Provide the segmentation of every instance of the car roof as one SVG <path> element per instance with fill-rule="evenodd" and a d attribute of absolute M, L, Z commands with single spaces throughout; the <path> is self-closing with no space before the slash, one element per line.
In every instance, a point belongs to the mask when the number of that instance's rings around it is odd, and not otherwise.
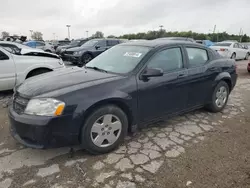
<path fill-rule="evenodd" d="M 93 39 L 90 40 L 119 40 L 121 39 L 113 38 L 95 38 Z"/>
<path fill-rule="evenodd" d="M 130 43 L 123 43 L 119 45 L 135 46 L 142 46 L 154 48 L 164 46 L 178 44 L 186 44 L 199 47 L 205 47 L 202 45 L 197 43 L 193 43 L 188 41 L 169 40 L 150 40 L 146 41 L 137 41 Z"/>
<path fill-rule="evenodd" d="M 19 43 L 12 42 L 8 41 L 0 41 L 0 44 L 8 44 L 15 45 L 19 45 Z"/>
<path fill-rule="evenodd" d="M 0 41 L 0 44 L 8 44 L 17 46 L 19 48 L 25 48 L 23 47 L 28 48 L 29 48 L 29 47 L 23 44 L 13 42 L 5 41 Z"/>

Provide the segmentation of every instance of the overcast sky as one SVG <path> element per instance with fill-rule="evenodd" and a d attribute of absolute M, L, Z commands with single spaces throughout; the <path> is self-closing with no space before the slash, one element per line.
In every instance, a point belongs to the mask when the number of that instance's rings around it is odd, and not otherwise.
<path fill-rule="evenodd" d="M 67 24 L 71 24 L 71 38 L 86 37 L 86 30 L 89 30 L 89 36 L 98 30 L 103 31 L 106 37 L 111 34 L 120 35 L 128 33 L 145 32 L 149 30 L 159 30 L 159 25 L 163 25 L 167 31 L 186 31 L 191 30 L 197 32 L 212 32 L 214 25 L 217 24 L 217 32 L 226 31 L 230 33 L 239 34 L 241 26 L 245 34 L 250 35 L 250 11 L 249 0 L 1 0 L 0 23 L 0 32 L 7 31 L 12 34 L 25 35 L 30 36 L 29 30 L 40 31 L 44 34 L 44 39 L 53 39 L 53 32 L 60 39 L 67 37 Z"/>

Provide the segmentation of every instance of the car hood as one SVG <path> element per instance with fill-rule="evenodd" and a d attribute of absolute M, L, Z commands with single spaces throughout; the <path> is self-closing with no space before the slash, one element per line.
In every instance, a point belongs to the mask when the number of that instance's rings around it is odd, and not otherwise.
<path fill-rule="evenodd" d="M 58 55 L 51 53 L 43 51 L 37 50 L 39 51 L 33 50 L 28 50 L 30 49 L 26 50 L 22 49 L 20 53 L 21 55 L 26 56 L 33 56 L 46 57 L 60 59 L 60 57 Z"/>
<path fill-rule="evenodd" d="M 71 48 L 65 51 L 72 51 L 76 52 L 79 51 L 88 50 L 92 47 L 75 47 Z"/>
<path fill-rule="evenodd" d="M 58 49 L 64 49 L 76 47 L 76 45 L 64 45 L 62 46 L 58 46 Z"/>
<path fill-rule="evenodd" d="M 53 93 L 51 92 L 58 93 L 55 95 L 60 95 L 65 93 L 65 89 L 63 92 L 59 92 L 66 88 L 66 93 L 71 91 L 88 87 L 98 84 L 107 82 L 111 80 L 115 80 L 123 77 L 120 76 L 88 69 L 76 67 L 71 68 L 65 68 L 59 71 L 55 71 L 48 73 L 43 74 L 26 80 L 24 83 L 15 89 L 18 93 L 29 98 L 34 97 L 48 93 Z M 49 97 L 54 97 L 53 95 Z"/>
<path fill-rule="evenodd" d="M 20 52 L 22 55 L 32 52 L 43 52 L 45 51 L 41 49 L 31 48 L 22 48 Z"/>

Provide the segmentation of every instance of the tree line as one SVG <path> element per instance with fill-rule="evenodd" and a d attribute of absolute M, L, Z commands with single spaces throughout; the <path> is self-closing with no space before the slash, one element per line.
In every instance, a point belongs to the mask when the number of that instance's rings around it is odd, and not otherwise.
<path fill-rule="evenodd" d="M 109 38 L 115 38 L 130 39 L 128 40 L 135 39 L 145 39 L 150 40 L 163 37 L 185 37 L 192 38 L 196 40 L 210 40 L 216 42 L 218 42 L 226 40 L 236 40 L 240 42 L 250 42 L 250 38 L 247 34 L 242 35 L 228 34 L 227 32 L 215 33 L 209 33 L 207 34 L 203 33 L 199 33 L 191 31 L 184 31 L 180 32 L 176 31 L 173 32 L 164 30 L 165 29 L 162 29 L 158 31 L 138 32 L 140 33 L 130 34 L 125 34 L 120 36 L 110 35 L 106 37 Z M 32 39 L 37 40 L 41 40 L 43 39 L 43 35 L 42 33 L 38 31 L 34 31 L 31 36 Z M 104 33 L 100 31 L 96 31 L 90 38 L 102 38 L 104 37 Z M 11 35 L 8 32 L 4 31 L 2 33 L 2 37 L 5 38 Z"/>
<path fill-rule="evenodd" d="M 35 32 L 32 32 L 31 38 L 34 40 L 43 40 L 43 34 L 42 33 L 38 31 L 33 31 Z M 3 39 L 7 38 L 11 36 L 9 32 L 5 31 L 4 30 L 1 34 L 1 35 Z M 16 34 L 11 35 L 14 37 L 18 37 L 18 35 Z"/>
<path fill-rule="evenodd" d="M 236 40 L 240 42 L 250 42 L 250 37 L 245 34 L 243 35 L 228 34 L 227 32 L 215 33 L 210 33 L 206 34 L 204 33 L 200 33 L 189 31 L 184 31 L 180 32 L 176 31 L 172 32 L 171 31 L 167 31 L 163 29 L 164 30 L 155 31 L 141 32 L 134 34 L 127 34 L 120 36 L 119 37 L 119 38 L 130 39 L 145 39 L 150 40 L 163 37 L 185 37 L 192 38 L 196 40 L 210 40 L 216 42 L 218 42 L 226 40 Z"/>

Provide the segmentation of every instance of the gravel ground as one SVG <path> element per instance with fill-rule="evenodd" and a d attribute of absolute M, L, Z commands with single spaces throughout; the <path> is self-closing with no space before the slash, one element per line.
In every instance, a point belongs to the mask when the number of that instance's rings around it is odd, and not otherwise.
<path fill-rule="evenodd" d="M 250 107 L 250 81 L 248 73 L 246 71 L 246 61 L 237 62 L 240 76 L 236 87 L 231 95 L 227 106 L 222 113 L 212 114 L 203 110 L 199 110 L 180 116 L 171 119 L 165 122 L 160 122 L 149 127 L 133 135 L 129 135 L 126 139 L 125 143 L 116 151 L 109 154 L 98 156 L 92 156 L 76 147 L 74 153 L 70 153 L 70 148 L 63 148 L 48 150 L 36 150 L 23 147 L 11 138 L 8 131 L 9 124 L 7 116 L 7 109 L 6 107 L 11 96 L 11 92 L 4 93 L 0 93 L 0 188 L 17 188 L 21 187 L 52 188 L 72 188 L 95 187 L 108 188 L 112 187 L 121 188 L 149 187 L 170 188 L 192 187 L 193 188 L 210 187 L 229 188 L 250 187 L 250 139 L 249 135 L 250 129 L 249 117 Z"/>

